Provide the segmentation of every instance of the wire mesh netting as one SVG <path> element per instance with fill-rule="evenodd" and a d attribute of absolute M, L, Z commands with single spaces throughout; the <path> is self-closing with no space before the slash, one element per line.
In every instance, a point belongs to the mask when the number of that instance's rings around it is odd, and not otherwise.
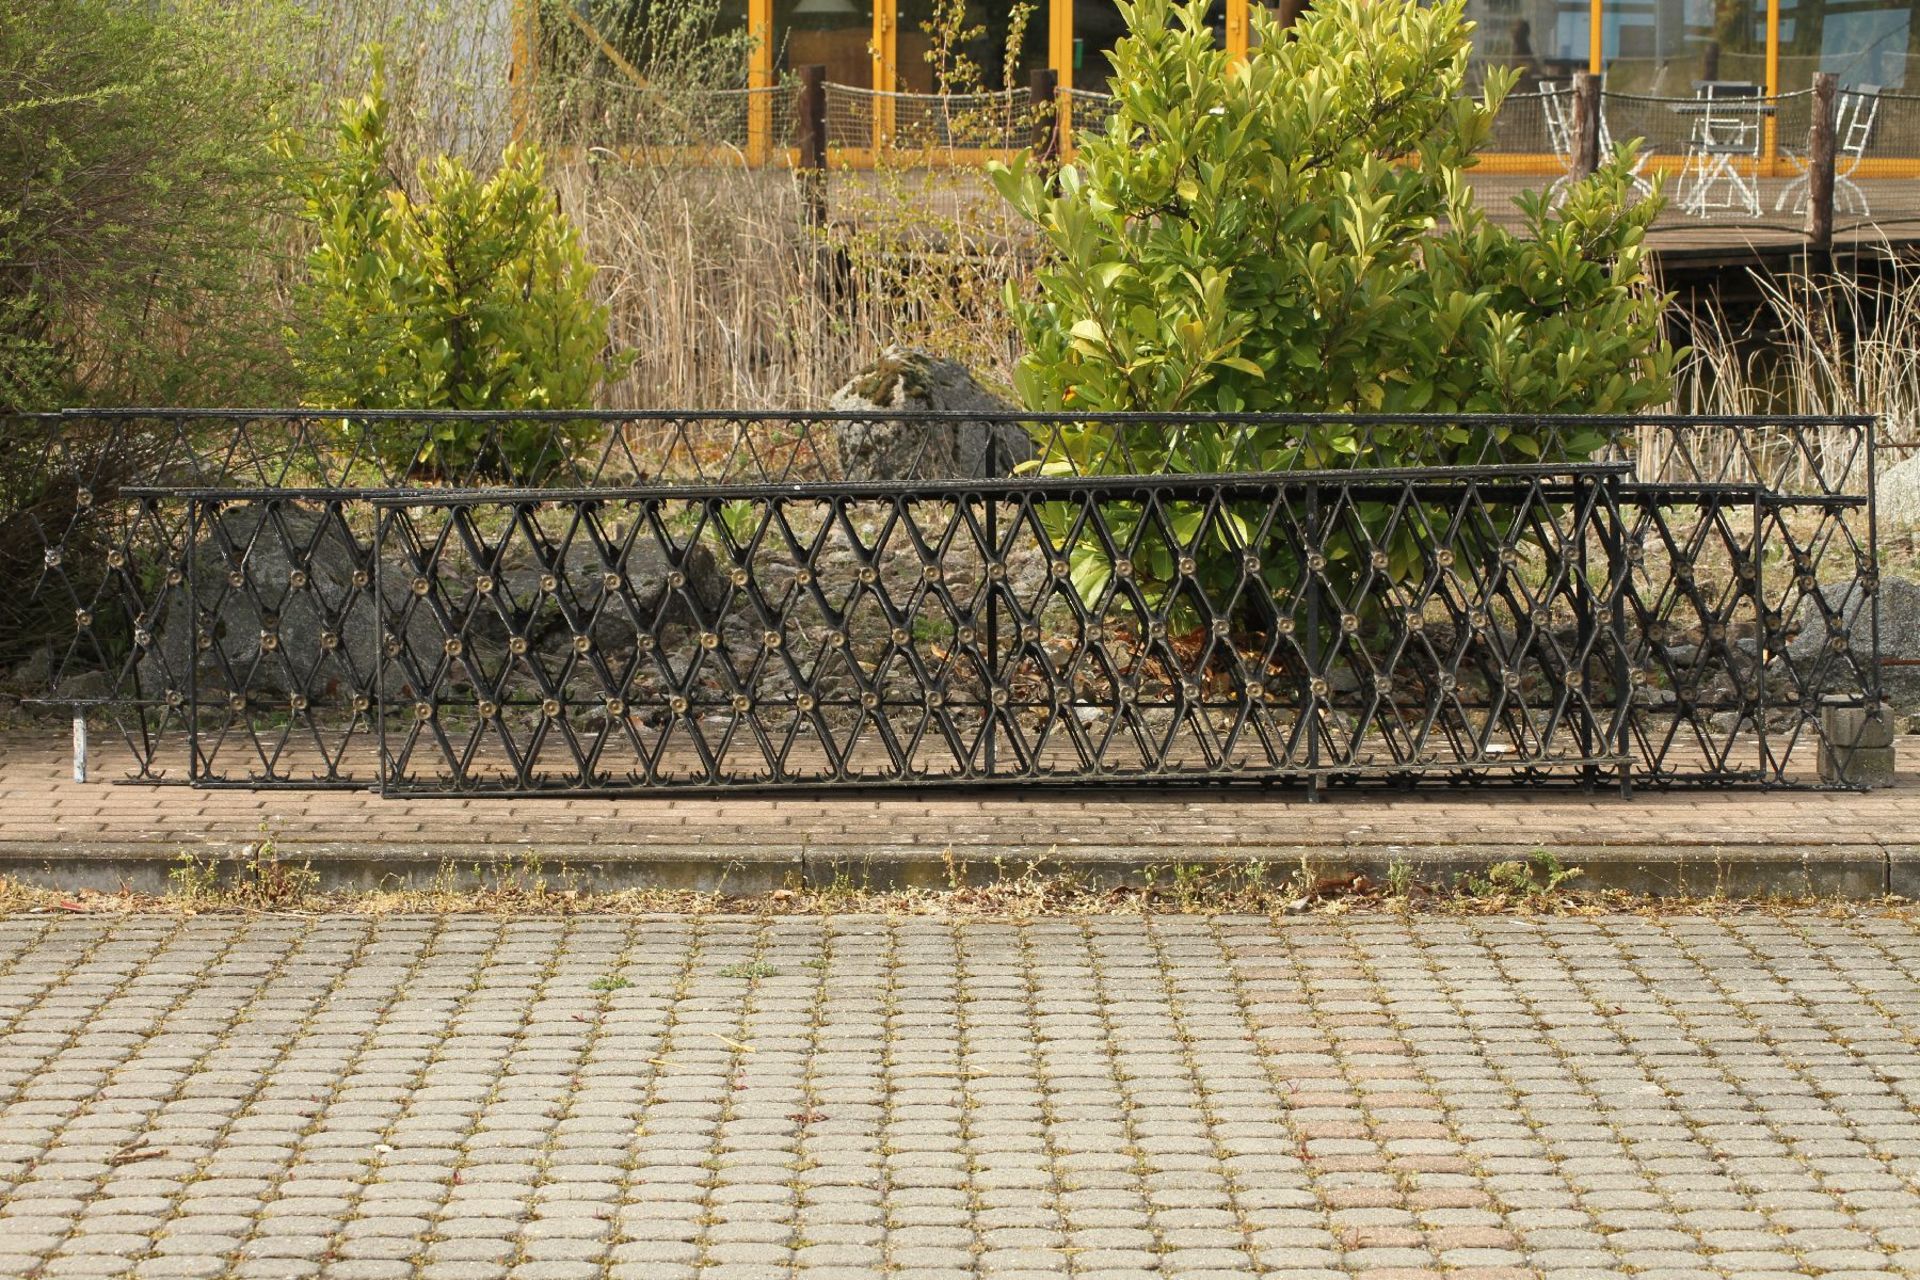
<path fill-rule="evenodd" d="M 381 415 L 114 413 L 22 420 L 13 438 L 37 441 L 34 506 L 7 514 L 4 546 L 34 548 L 17 593 L 49 637 L 44 700 L 88 706 L 120 729 L 130 775 L 218 785 L 502 789 L 1139 778 L 1394 779 L 1576 778 L 1620 766 L 1642 781 L 1807 782 L 1817 777 L 1822 699 L 1878 700 L 1869 423 L 1859 420 L 1061 416 L 903 415 Z"/>
<path fill-rule="evenodd" d="M 876 142 L 876 94 L 870 90 L 830 84 L 825 89 L 825 130 L 827 146 L 832 151 L 874 151 Z"/>
<path fill-rule="evenodd" d="M 1768 97 L 1754 84 L 1729 80 L 1658 94 L 1659 80 L 1616 75 L 1612 83 L 1634 83 L 1636 92 L 1603 92 L 1600 125 L 1603 147 L 1638 143 L 1635 190 L 1641 197 L 1660 189 L 1665 203 L 1652 233 L 1655 248 L 1686 249 L 1797 243 L 1806 231 L 1808 194 L 1807 163 L 1814 97 L 1809 89 Z M 961 95 L 882 93 L 867 88 L 827 84 L 824 123 L 830 168 L 860 169 L 876 165 L 965 167 L 1027 147 L 1057 118 L 1070 157 L 1075 137 L 1104 130 L 1118 106 L 1110 94 L 1064 89 L 1056 103 L 1034 103 L 1028 89 Z M 585 81 L 559 118 L 565 140 L 587 149 L 626 150 L 694 162 L 784 166 L 795 162 L 802 119 L 797 83 L 754 89 L 667 93 L 623 82 Z M 1861 84 L 1840 91 L 1836 113 L 1835 235 L 1854 242 L 1904 237 L 1920 226 L 1920 97 Z M 1523 221 L 1515 199 L 1530 191 L 1557 197 L 1571 164 L 1574 102 L 1570 81 L 1537 80 L 1505 99 L 1480 164 L 1468 176 L 1480 205 L 1496 223 L 1517 228 Z"/>
<path fill-rule="evenodd" d="M 668 92 L 620 80 L 579 80 L 551 114 L 551 126 L 563 142 L 581 147 L 662 149 L 685 159 L 711 158 L 781 165 L 791 163 L 800 125 L 799 86 L 796 81 L 768 88 Z M 1031 145 L 1037 133 L 1067 104 L 1076 128 L 1102 129 L 1114 103 L 1108 95 L 1083 91 L 1062 93 L 1062 104 L 1034 102 L 1028 89 L 962 94 L 885 93 L 862 87 L 825 84 L 825 134 L 830 155 L 840 163 L 870 163 L 878 147 L 892 163 L 939 162 L 957 155 L 976 161 L 984 155 L 1007 155 Z"/>
<path fill-rule="evenodd" d="M 1088 90 L 1072 89 L 1064 92 L 1070 129 L 1074 131 L 1095 132 L 1104 131 L 1118 107 L 1117 99 L 1108 94 Z"/>
<path fill-rule="evenodd" d="M 568 99 L 551 107 L 547 124 L 563 144 L 609 150 L 639 149 L 670 153 L 678 158 L 757 163 L 784 163 L 795 136 L 795 94 L 787 87 L 673 91 L 608 79 L 570 81 Z"/>
<path fill-rule="evenodd" d="M 890 117 L 892 142 L 895 146 L 912 149 L 1010 151 L 1026 147 L 1034 140 L 1035 114 L 1031 93 L 1023 88 L 1003 92 L 933 96 L 902 94 L 883 95 L 884 110 Z"/>
<path fill-rule="evenodd" d="M 1570 145 L 1567 130 L 1573 111 L 1571 89 L 1562 87 L 1510 93 L 1494 120 L 1488 151 L 1489 155 L 1522 157 L 1534 161 L 1537 168 L 1546 173 L 1563 172 Z"/>
<path fill-rule="evenodd" d="M 1032 143 L 1038 118 L 1030 93 L 1025 89 L 989 93 L 934 95 L 888 93 L 831 84 L 826 87 L 826 131 L 829 150 L 872 153 L 879 148 L 895 163 L 935 162 L 955 154 L 1008 154 Z"/>

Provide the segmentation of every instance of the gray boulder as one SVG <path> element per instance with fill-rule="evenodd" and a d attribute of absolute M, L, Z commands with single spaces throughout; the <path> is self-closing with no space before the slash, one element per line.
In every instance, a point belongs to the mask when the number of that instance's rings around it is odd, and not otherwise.
<path fill-rule="evenodd" d="M 1920 661 L 1920 583 L 1897 577 L 1882 577 L 1880 587 L 1879 657 L 1897 661 L 1881 667 L 1882 688 L 1890 704 L 1900 712 L 1920 711 L 1920 667 L 1903 663 Z M 1787 646 L 1787 656 L 1804 670 L 1829 648 L 1838 630 L 1846 632 L 1850 654 L 1864 671 L 1871 658 L 1871 618 L 1865 607 L 1867 599 L 1850 580 L 1823 585 L 1817 589 L 1822 601 L 1835 612 L 1836 622 L 1830 626 L 1812 599 L 1803 600 L 1796 621 L 1797 632 Z M 1851 664 L 1837 662 L 1829 665 L 1826 687 L 1816 692 L 1855 692 L 1845 685 L 1851 678 Z"/>
<path fill-rule="evenodd" d="M 372 697 L 379 662 L 394 653 L 386 672 L 388 698 L 411 697 L 412 672 L 431 673 L 446 655 L 448 636 L 429 598 L 414 595 L 416 569 L 399 546 L 387 546 L 377 574 L 385 624 L 374 608 L 375 558 L 366 533 L 350 531 L 316 509 L 285 503 L 274 520 L 260 503 L 229 507 L 192 549 L 194 586 L 209 629 L 209 643 L 198 647 L 183 588 L 167 593 L 167 610 L 143 631 L 147 643 L 139 665 L 141 696 L 152 701 L 187 692 L 190 655 L 197 657 L 198 697 L 204 703 L 244 693 L 253 701 L 304 698 L 315 705 Z M 727 585 L 710 550 L 695 546 L 676 567 L 652 542 L 641 541 L 616 564 L 618 586 L 607 586 L 608 568 L 584 542 L 562 552 L 553 590 L 542 589 L 547 572 L 520 540 L 509 562 L 500 568 L 502 610 L 473 595 L 474 567 L 448 559 L 435 566 L 439 592 L 452 608 L 470 604 L 470 612 L 450 614 L 463 650 L 446 688 L 449 693 L 508 666 L 509 617 L 552 671 L 577 642 L 563 597 L 576 621 L 588 622 L 593 647 L 617 662 L 633 654 L 640 632 L 656 624 L 683 630 L 722 597 Z"/>
<path fill-rule="evenodd" d="M 263 503 L 236 504 L 222 511 L 191 549 L 191 582 L 205 626 L 204 638 L 197 635 L 184 584 L 164 595 L 164 610 L 152 620 L 138 668 L 142 698 L 153 699 L 187 692 L 190 660 L 197 663 L 198 698 L 204 703 L 244 693 L 251 699 L 304 697 L 314 704 L 370 697 L 383 644 L 376 632 L 371 538 L 319 510 L 290 501 L 271 507 Z M 390 565 L 380 584 L 394 607 L 405 599 L 408 577 L 398 566 Z M 432 618 L 417 610 L 408 625 L 417 647 L 439 643 Z"/>
<path fill-rule="evenodd" d="M 1878 475 L 1876 485 L 1876 510 L 1878 525 L 1883 534 L 1903 534 L 1920 533 L 1920 454 L 1915 454 L 1887 468 Z"/>
<path fill-rule="evenodd" d="M 13 691 L 27 697 L 45 696 L 53 687 L 54 673 L 54 658 L 51 646 L 42 644 L 20 662 L 9 675 L 8 682 Z"/>
<path fill-rule="evenodd" d="M 1036 454 L 1031 438 L 1017 422 L 992 420 L 1019 410 L 985 389 L 962 365 L 916 350 L 890 346 L 875 363 L 833 394 L 828 407 L 847 412 L 927 411 L 983 414 L 982 418 L 936 423 L 893 421 L 839 425 L 839 456 L 844 476 L 851 480 L 898 479 L 966 479 L 1007 473 Z"/>

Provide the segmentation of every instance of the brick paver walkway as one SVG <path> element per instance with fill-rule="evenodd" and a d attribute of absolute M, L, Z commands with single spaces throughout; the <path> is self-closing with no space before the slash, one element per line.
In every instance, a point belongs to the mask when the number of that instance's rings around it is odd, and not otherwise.
<path fill-rule="evenodd" d="M 485 847 L 534 847 L 554 854 L 653 851 L 714 859 L 945 849 L 985 856 L 1119 848 L 1164 857 L 1243 852 L 1286 858 L 1311 849 L 1460 846 L 1586 850 L 1617 847 L 1827 849 L 1920 855 L 1920 739 L 1901 742 L 1902 784 L 1869 794 L 1739 790 L 1583 794 L 1566 788 L 1338 792 L 1313 805 L 1299 791 L 1212 790 L 989 791 L 639 799 L 382 799 L 368 792 L 203 790 L 112 785 L 107 770 L 86 786 L 73 783 L 65 738 L 0 733 L 0 855 L 115 853 L 146 847 L 168 856 L 183 846 L 234 846 L 257 840 L 266 821 L 284 846 L 348 846 L 388 853 L 468 856 Z"/>
<path fill-rule="evenodd" d="M 1889 915 L 1557 919 L 1120 917 L 1009 922 L 924 919 L 28 918 L 0 919 L 0 1275 L 468 1280 L 1033 1276 L 1550 1277 L 1920 1274 L 1920 927 Z"/>

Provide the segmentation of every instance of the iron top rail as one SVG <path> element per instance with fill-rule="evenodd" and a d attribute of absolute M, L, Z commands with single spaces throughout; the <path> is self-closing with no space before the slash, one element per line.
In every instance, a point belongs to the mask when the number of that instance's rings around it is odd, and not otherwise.
<path fill-rule="evenodd" d="M 161 407 L 70 408 L 57 411 L 64 418 L 190 417 L 214 420 L 340 418 L 374 421 L 677 421 L 691 419 L 720 419 L 737 421 L 883 423 L 903 420 L 933 422 L 1015 421 L 1054 424 L 1137 423 L 1141 424 L 1214 423 L 1240 425 L 1286 424 L 1491 426 L 1544 424 L 1604 427 L 1662 426 L 1735 427 L 1791 426 L 1870 427 L 1879 421 L 1875 415 L 1785 415 L 1585 414 L 1575 412 L 1435 413 L 1358 413 L 1302 411 L 1029 411 L 1010 406 L 991 410 L 670 409 L 486 410 L 422 409 L 273 409 Z"/>
<path fill-rule="evenodd" d="M 756 497 L 857 498 L 927 497 L 935 500 L 966 494 L 1097 493 L 1115 490 L 1181 493 L 1198 491 L 1267 492 L 1275 488 L 1336 487 L 1350 489 L 1390 488 L 1415 492 L 1495 485 L 1619 478 L 1632 470 L 1629 462 L 1600 462 L 1212 473 L 1046 475 L 1036 474 L 944 481 L 935 492 L 922 480 L 810 481 L 643 485 L 584 490 L 577 488 L 413 488 L 345 492 L 378 508 L 525 505 L 553 503 L 588 504 L 642 500 Z M 320 500 L 341 496 L 342 490 L 192 489 L 163 490 L 164 495 L 205 502 L 293 497 Z"/>

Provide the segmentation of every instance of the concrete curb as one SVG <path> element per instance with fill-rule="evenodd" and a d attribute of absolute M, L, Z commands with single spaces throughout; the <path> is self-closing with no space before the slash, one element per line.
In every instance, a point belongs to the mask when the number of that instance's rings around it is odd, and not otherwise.
<path fill-rule="evenodd" d="M 1097 886 L 1139 884 L 1179 866 L 1265 866 L 1271 884 L 1307 868 L 1316 879 L 1337 880 L 1361 873 L 1383 884 L 1396 864 L 1404 864 L 1417 883 L 1445 885 L 1501 861 L 1523 858 L 1536 846 L 1517 843 L 1438 843 L 1429 845 L 1241 843 L 1213 849 L 1167 844 L 944 847 L 813 842 L 790 845 L 652 844 L 621 850 L 606 845 L 418 844 L 380 849 L 350 842 L 281 842 L 277 849 L 282 862 L 311 866 L 324 892 L 424 886 L 477 887 L 515 868 L 538 867 L 551 884 L 601 891 L 644 888 L 754 894 L 778 889 L 839 884 L 862 889 L 943 888 L 1035 873 L 1076 875 Z M 1920 844 L 1621 844 L 1561 845 L 1550 850 L 1564 866 L 1582 870 L 1575 887 L 1662 896 L 1881 898 L 1889 893 L 1920 898 Z M 46 888 L 163 893 L 185 847 L 201 862 L 231 867 L 247 855 L 244 844 L 210 842 L 194 846 L 141 842 L 113 844 L 0 843 L 0 874 Z"/>

